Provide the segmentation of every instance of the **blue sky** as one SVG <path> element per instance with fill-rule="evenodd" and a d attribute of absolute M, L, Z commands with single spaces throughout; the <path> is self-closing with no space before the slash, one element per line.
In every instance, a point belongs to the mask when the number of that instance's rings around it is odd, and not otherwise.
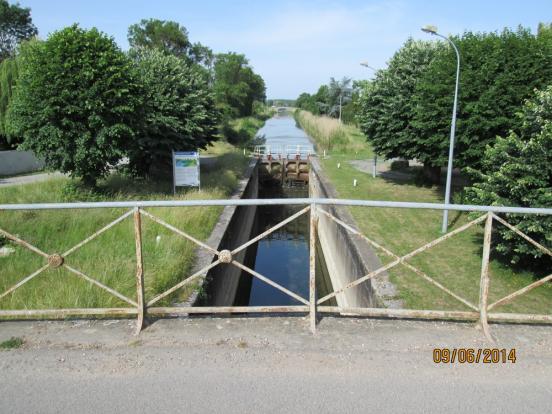
<path fill-rule="evenodd" d="M 386 62 L 408 37 L 429 38 L 418 29 L 428 23 L 435 24 L 443 34 L 459 34 L 465 30 L 482 31 L 493 31 L 508 27 L 514 28 L 521 24 L 534 30 L 541 21 L 552 21 L 552 0 L 498 0 L 416 1 L 412 0 L 318 1 L 188 1 L 166 0 L 145 1 L 115 0 L 19 0 L 21 5 L 32 8 L 32 16 L 42 38 L 51 32 L 76 22 L 83 27 L 96 27 L 112 36 L 123 49 L 129 48 L 126 36 L 128 26 L 144 18 L 156 18 L 176 21 L 188 28 L 192 42 L 198 41 L 210 47 L 216 52 L 234 51 L 245 54 L 254 68 L 266 81 L 268 98 L 296 98 L 302 91 L 313 92 L 332 76 L 338 78 L 345 76 L 360 79 L 372 77 L 370 70 L 360 66 L 359 61 L 367 61 L 375 68 L 384 67 Z"/>

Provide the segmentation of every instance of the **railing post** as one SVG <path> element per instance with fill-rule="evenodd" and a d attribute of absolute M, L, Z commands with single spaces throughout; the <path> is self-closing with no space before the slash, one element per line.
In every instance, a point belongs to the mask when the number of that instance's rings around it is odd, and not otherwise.
<path fill-rule="evenodd" d="M 488 309 L 488 298 L 490 281 L 489 274 L 489 265 L 491 242 L 492 228 L 493 216 L 492 212 L 488 212 L 485 224 L 483 246 L 482 262 L 480 284 L 479 307 L 480 318 L 479 322 L 482 329 L 488 340 L 494 343 L 494 341 L 490 333 L 488 322 L 488 317 L 487 313 Z"/>
<path fill-rule="evenodd" d="M 309 305 L 310 327 L 311 333 L 316 334 L 316 321 L 317 317 L 316 312 L 316 282 L 315 278 L 316 262 L 316 238 L 317 224 L 316 204 L 312 203 L 310 210 L 310 231 L 309 262 Z"/>
<path fill-rule="evenodd" d="M 143 257 L 142 250 L 141 216 L 139 207 L 134 209 L 134 227 L 135 235 L 136 257 L 136 281 L 137 301 L 137 319 L 136 334 L 140 333 L 144 326 L 145 316 L 144 284 Z"/>

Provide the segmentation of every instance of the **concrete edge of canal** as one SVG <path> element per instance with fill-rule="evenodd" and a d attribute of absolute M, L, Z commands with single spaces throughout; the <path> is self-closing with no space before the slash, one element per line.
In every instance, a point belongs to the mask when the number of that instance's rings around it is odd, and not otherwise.
<path fill-rule="evenodd" d="M 381 262 L 374 250 L 366 241 L 353 235 L 325 215 L 319 215 L 318 234 L 319 240 L 323 250 L 327 268 L 334 288 L 343 286 L 357 279 L 382 266 Z M 339 306 L 346 307 L 373 307 L 402 308 L 402 301 L 396 299 L 396 288 L 391 282 L 387 272 L 383 272 L 377 277 L 367 281 L 338 295 L 337 300 Z M 309 184 L 310 192 L 310 197 L 323 198 L 339 198 L 333 185 L 323 173 L 319 160 L 313 156 L 311 163 Z M 353 217 L 345 207 L 323 206 L 324 210 L 354 228 L 359 228 Z"/>
<path fill-rule="evenodd" d="M 206 244 L 219 250 L 229 242 L 228 238 L 232 238 L 232 245 L 238 245 L 245 243 L 249 239 L 255 215 L 256 206 L 226 206 L 220 215 L 216 224 L 207 240 Z M 258 159 L 252 159 L 231 198 L 232 199 L 257 198 L 258 194 Z M 218 301 L 225 304 L 234 296 L 237 288 L 241 271 L 237 267 L 226 265 L 220 265 L 211 270 L 210 276 L 216 271 L 220 273 L 224 270 L 225 274 L 232 273 L 224 277 L 225 285 L 220 289 L 221 297 Z M 196 259 L 190 274 L 194 274 L 217 259 L 216 255 L 198 246 L 195 252 Z M 202 290 L 206 275 L 202 276 L 199 286 L 181 306 L 193 306 L 198 302 L 199 294 Z M 235 257 L 239 262 L 243 261 L 243 257 Z"/>

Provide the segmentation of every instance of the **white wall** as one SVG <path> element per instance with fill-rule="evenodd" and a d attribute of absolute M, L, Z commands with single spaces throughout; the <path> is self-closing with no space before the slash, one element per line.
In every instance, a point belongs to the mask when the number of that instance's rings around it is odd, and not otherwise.
<path fill-rule="evenodd" d="M 0 176 L 13 175 L 36 171 L 42 169 L 44 166 L 44 162 L 36 158 L 36 157 L 31 151 L 19 151 L 14 150 L 10 151 L 0 151 Z"/>

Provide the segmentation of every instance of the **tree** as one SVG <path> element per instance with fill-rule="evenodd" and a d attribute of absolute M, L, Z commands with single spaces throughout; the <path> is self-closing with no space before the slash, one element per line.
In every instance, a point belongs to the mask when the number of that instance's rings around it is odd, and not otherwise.
<path fill-rule="evenodd" d="M 357 115 L 358 115 L 360 111 L 360 107 L 359 102 L 365 91 L 369 86 L 371 81 L 367 80 L 354 80 L 352 86 L 350 98 L 350 102 L 345 105 L 343 109 L 342 119 L 344 123 L 358 125 Z"/>
<path fill-rule="evenodd" d="M 119 161 L 134 135 L 134 120 L 141 117 L 139 110 L 141 93 L 135 79 L 133 67 L 129 59 L 116 45 L 113 39 L 95 29 L 85 30 L 74 25 L 52 34 L 45 42 L 36 42 L 21 52 L 20 76 L 8 112 L 8 132 L 23 137 L 22 148 L 34 151 L 40 158 L 44 159 L 48 167 L 79 177 L 88 185 L 95 185 L 97 179 L 109 173 L 109 165 Z"/>
<path fill-rule="evenodd" d="M 482 159 L 484 173 L 469 169 L 478 182 L 466 191 L 470 202 L 485 205 L 533 207 L 550 207 L 552 203 L 552 85 L 535 94 L 534 98 L 526 102 L 521 113 L 517 115 L 519 130 L 510 132 L 505 138 L 498 138 L 493 146 L 487 146 Z M 496 251 L 512 263 L 528 265 L 545 264 L 549 267 L 552 263 L 551 258 L 501 224 L 496 227 Z M 552 249 L 552 216 L 506 214 L 506 220 L 533 239 L 549 249 Z"/>
<path fill-rule="evenodd" d="M 198 43 L 192 44 L 189 39 L 189 35 L 187 29 L 176 22 L 156 19 L 142 19 L 140 23 L 131 25 L 128 30 L 128 40 L 131 47 L 137 49 L 143 48 L 158 49 L 166 53 L 188 60 L 192 62 L 209 66 L 212 64 L 213 56 L 211 49 Z"/>
<path fill-rule="evenodd" d="M 9 58 L 4 60 L 0 64 L 0 147 L 8 148 L 12 147 L 17 143 L 15 139 L 7 136 L 6 127 L 6 117 L 9 104 L 11 100 L 13 88 L 18 76 L 18 70 L 17 63 L 15 58 Z"/>
<path fill-rule="evenodd" d="M 215 106 L 214 94 L 209 88 L 205 79 L 195 65 L 191 65 L 174 56 L 165 54 L 157 49 L 139 51 L 133 58 L 143 90 L 144 108 L 143 122 L 129 151 L 130 165 L 142 175 L 151 171 L 154 166 L 158 172 L 171 165 L 171 150 L 193 150 L 206 147 L 216 136 L 218 125 L 218 113 Z"/>
<path fill-rule="evenodd" d="M 26 40 L 36 36 L 38 32 L 32 21 L 29 8 L 23 8 L 16 4 L 10 5 L 7 0 L 0 0 L 0 61 L 12 56 L 17 46 L 22 40 Z"/>
<path fill-rule="evenodd" d="M 231 52 L 217 55 L 214 68 L 215 76 L 214 89 L 217 102 L 225 114 L 230 117 L 241 117 L 253 115 L 253 101 L 264 101 L 266 98 L 265 92 L 266 90 L 263 78 L 253 71 L 244 55 Z"/>
<path fill-rule="evenodd" d="M 375 80 L 366 86 L 358 100 L 359 111 L 357 117 L 361 129 L 365 134 L 377 153 L 387 158 L 402 157 L 407 159 L 418 158 L 416 142 L 419 138 L 419 131 L 414 128 L 413 121 L 416 114 L 416 105 L 414 101 L 418 84 L 422 75 L 435 57 L 442 49 L 439 43 L 408 39 L 404 45 L 395 53 L 389 62 L 387 68 L 376 72 Z"/>
<path fill-rule="evenodd" d="M 331 107 L 331 99 L 328 85 L 321 85 L 314 96 L 318 110 L 317 109 L 318 114 L 329 114 Z"/>
<path fill-rule="evenodd" d="M 296 101 L 295 105 L 296 107 L 304 110 L 309 111 L 314 114 L 318 114 L 319 113 L 319 109 L 314 95 L 310 95 L 309 93 L 304 93 L 300 94 Z"/>
<path fill-rule="evenodd" d="M 542 88 L 552 82 L 552 43 L 544 31 L 536 36 L 527 29 L 520 28 L 516 31 L 505 30 L 500 33 L 466 33 L 461 37 L 452 37 L 459 49 L 462 60 L 454 163 L 455 167 L 466 167 L 481 168 L 481 156 L 486 146 L 493 143 L 496 136 L 506 136 L 511 129 L 517 130 L 519 121 L 515 114 L 534 89 Z M 415 115 L 412 124 L 417 132 L 413 140 L 409 141 L 406 155 L 436 167 L 446 165 L 448 155 L 450 122 L 456 69 L 456 57 L 452 49 L 447 46 L 431 62 L 420 78 L 413 96 Z"/>
<path fill-rule="evenodd" d="M 351 78 L 343 77 L 341 81 L 335 79 L 331 76 L 329 85 L 328 85 L 330 101 L 328 103 L 330 108 L 329 113 L 331 116 L 338 117 L 341 122 L 342 115 L 342 111 L 343 105 L 349 102 L 351 98 L 352 90 L 350 86 L 352 80 Z"/>

